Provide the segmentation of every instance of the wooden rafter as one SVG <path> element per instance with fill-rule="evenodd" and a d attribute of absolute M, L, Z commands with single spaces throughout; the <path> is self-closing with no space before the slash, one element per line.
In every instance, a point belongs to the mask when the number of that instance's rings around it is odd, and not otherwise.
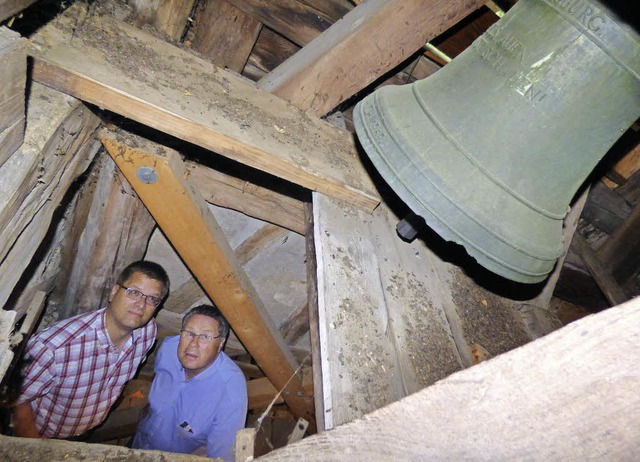
<path fill-rule="evenodd" d="M 377 206 L 379 199 L 372 182 L 359 160 L 353 137 L 320 119 L 304 113 L 287 102 L 261 90 L 246 80 L 140 30 L 106 16 L 95 16 L 84 14 L 85 20 L 78 22 L 84 5 L 76 3 L 38 33 L 33 39 L 31 53 L 34 58 L 34 79 L 59 90 L 154 128 L 302 186 L 344 200 L 369 211 Z"/>
<path fill-rule="evenodd" d="M 156 145 L 136 136 L 121 133 L 117 134 L 103 131 L 99 138 L 147 207 L 164 233 L 200 283 L 210 298 L 219 306 L 238 337 L 275 387 L 283 392 L 283 398 L 293 412 L 302 417 L 309 417 L 313 412 L 312 400 L 305 395 L 301 381 L 296 374 L 297 363 L 265 310 L 254 288 L 235 257 L 225 237 L 203 200 L 185 176 L 185 167 L 176 151 Z"/>
<path fill-rule="evenodd" d="M 369 0 L 355 8 L 297 53 L 259 81 L 260 88 L 273 93 L 301 108 L 319 115 L 324 115 L 412 55 L 428 41 L 448 29 L 484 3 L 480 0 Z"/>

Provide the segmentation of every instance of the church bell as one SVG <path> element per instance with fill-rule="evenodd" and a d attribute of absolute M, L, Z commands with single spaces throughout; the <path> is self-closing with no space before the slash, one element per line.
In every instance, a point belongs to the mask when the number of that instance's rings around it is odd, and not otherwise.
<path fill-rule="evenodd" d="M 410 85 L 381 87 L 355 105 L 354 122 L 358 139 L 377 170 L 400 198 L 443 238 L 463 245 L 469 254 L 490 271 L 517 282 L 536 283 L 546 279 L 562 252 L 562 224 L 574 194 L 606 152 L 640 115 L 640 35 L 610 8 L 595 0 L 520 0 L 497 22 L 462 53 L 434 74 Z"/>

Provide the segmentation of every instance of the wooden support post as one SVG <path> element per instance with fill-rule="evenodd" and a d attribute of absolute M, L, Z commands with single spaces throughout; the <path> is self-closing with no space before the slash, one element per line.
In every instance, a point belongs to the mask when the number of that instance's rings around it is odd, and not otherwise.
<path fill-rule="evenodd" d="M 254 447 L 256 431 L 254 428 L 245 428 L 238 431 L 236 435 L 235 456 L 235 462 L 245 462 L 253 460 L 254 454 Z"/>
<path fill-rule="evenodd" d="M 209 296 L 220 308 L 238 337 L 276 388 L 282 391 L 283 398 L 292 411 L 300 417 L 310 418 L 313 413 L 312 399 L 305 395 L 302 382 L 296 375 L 296 361 L 269 317 L 251 283 L 235 257 L 225 237 L 203 199 L 198 194 L 194 186 L 189 183 L 185 175 L 185 166 L 177 152 L 152 143 L 139 137 L 121 132 L 117 134 L 103 131 L 100 138 L 110 154 L 136 191 L 162 230 Z"/>

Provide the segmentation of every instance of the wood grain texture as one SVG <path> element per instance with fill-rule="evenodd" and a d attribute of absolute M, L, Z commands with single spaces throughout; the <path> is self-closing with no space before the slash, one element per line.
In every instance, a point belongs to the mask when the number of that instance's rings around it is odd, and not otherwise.
<path fill-rule="evenodd" d="M 375 208 L 379 200 L 371 181 L 359 160 L 352 135 L 335 129 L 325 122 L 302 112 L 283 100 L 260 90 L 243 78 L 219 68 L 182 50 L 107 16 L 87 16 L 84 22 L 76 24 L 80 4 L 76 4 L 41 31 L 34 40 L 34 78 L 50 86 L 159 130 L 313 190 L 340 197 L 368 210 Z"/>
<path fill-rule="evenodd" d="M 584 461 L 613 460 L 637 460 L 640 455 L 640 400 L 637 392 L 640 382 L 637 365 L 640 360 L 640 297 L 622 305 L 576 321 L 561 329 L 522 347 L 455 374 L 419 392 L 332 431 L 318 434 L 264 456 L 263 461 L 299 461 L 304 454 L 304 461 L 336 461 L 407 460 L 580 460 Z"/>
<path fill-rule="evenodd" d="M 341 103 L 405 60 L 419 49 L 428 41 L 454 25 L 468 14 L 482 5 L 482 1 L 472 0 L 368 0 L 355 8 L 288 60 L 259 81 L 260 88 L 273 93 L 299 107 L 321 116 L 325 115 Z"/>

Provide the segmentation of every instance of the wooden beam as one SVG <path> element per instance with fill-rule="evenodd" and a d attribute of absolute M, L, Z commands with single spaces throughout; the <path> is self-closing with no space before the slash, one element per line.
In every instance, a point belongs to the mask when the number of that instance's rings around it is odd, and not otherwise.
<path fill-rule="evenodd" d="M 234 6 L 226 0 L 212 0 L 198 3 L 193 25 L 190 32 L 191 40 L 191 47 L 203 55 L 209 57 L 213 63 L 222 68 L 226 67 L 236 72 L 241 73 L 253 48 L 262 27 L 262 23 Z"/>
<path fill-rule="evenodd" d="M 227 175 L 194 162 L 186 161 L 191 181 L 195 184 L 206 201 L 215 205 L 235 210 L 250 216 L 282 227 L 303 235 L 305 231 L 303 217 L 303 201 L 230 175 Z"/>
<path fill-rule="evenodd" d="M 0 0 L 0 22 L 2 22 L 6 19 L 16 14 L 25 9 L 35 2 L 35 0 Z"/>
<path fill-rule="evenodd" d="M 250 281 L 235 258 L 225 237 L 205 203 L 185 177 L 185 168 L 178 153 L 170 149 L 161 147 L 141 138 L 121 132 L 117 134 L 102 131 L 100 139 L 143 201 L 170 242 L 198 280 L 210 298 L 222 311 L 236 334 L 268 378 L 279 389 L 284 390 L 285 400 L 290 408 L 301 417 L 312 415 L 311 401 L 304 396 L 302 383 L 296 374 L 296 362 L 265 310 Z"/>
<path fill-rule="evenodd" d="M 637 371 L 640 351 L 636 346 L 640 341 L 640 297 L 625 304 L 576 321 L 553 333 L 473 367 L 457 373 L 398 402 L 377 410 L 363 418 L 330 431 L 311 436 L 293 445 L 278 449 L 261 457 L 261 461 L 294 462 L 302 458 L 306 461 L 343 460 L 346 453 L 350 459 L 364 462 L 372 460 L 564 460 L 594 460 L 604 458 L 608 460 L 637 460 L 640 437 L 640 375 Z"/>
<path fill-rule="evenodd" d="M 289 232 L 283 228 L 267 223 L 261 227 L 252 235 L 239 244 L 234 250 L 236 257 L 242 266 L 250 261 L 271 244 L 276 241 L 284 238 Z"/>
<path fill-rule="evenodd" d="M 55 212 L 67 193 L 69 186 L 87 169 L 100 146 L 93 136 L 100 120 L 78 101 L 68 96 L 37 84 L 31 87 L 28 109 L 25 142 L 0 168 L 0 281 L 0 307 L 4 306 L 43 240 L 51 224 Z"/>
<path fill-rule="evenodd" d="M 88 16 L 84 22 L 76 24 L 76 17 L 81 16 L 82 4 L 76 3 L 37 33 L 33 40 L 31 53 L 34 58 L 33 79 L 144 124 L 312 190 L 343 199 L 370 212 L 379 202 L 379 197 L 359 158 L 352 135 L 336 129 L 320 119 L 304 113 L 285 101 L 258 89 L 245 79 L 108 16 Z"/>
<path fill-rule="evenodd" d="M 482 0 L 368 0 L 355 8 L 301 50 L 259 81 L 259 87 L 289 101 L 300 108 L 321 116 L 327 113 L 412 55 L 428 41 L 445 31 L 483 4 Z"/>
<path fill-rule="evenodd" d="M 179 41 L 188 24 L 188 18 L 196 0 L 134 0 L 129 4 L 135 8 L 134 20 L 141 25 L 145 24 L 150 25 L 158 31 L 164 34 L 171 40 L 175 42 Z"/>
<path fill-rule="evenodd" d="M 278 33 L 300 46 L 306 45 L 343 16 L 351 9 L 346 3 L 330 2 L 319 0 L 308 0 L 304 1 L 292 0 L 228 0 L 233 5 L 265 24 Z"/>
<path fill-rule="evenodd" d="M 572 246 L 578 256 L 580 256 L 589 272 L 600 288 L 605 296 L 612 306 L 625 302 L 630 298 L 619 284 L 613 277 L 609 269 L 606 269 L 593 250 L 579 232 L 575 233 L 572 242 Z"/>

